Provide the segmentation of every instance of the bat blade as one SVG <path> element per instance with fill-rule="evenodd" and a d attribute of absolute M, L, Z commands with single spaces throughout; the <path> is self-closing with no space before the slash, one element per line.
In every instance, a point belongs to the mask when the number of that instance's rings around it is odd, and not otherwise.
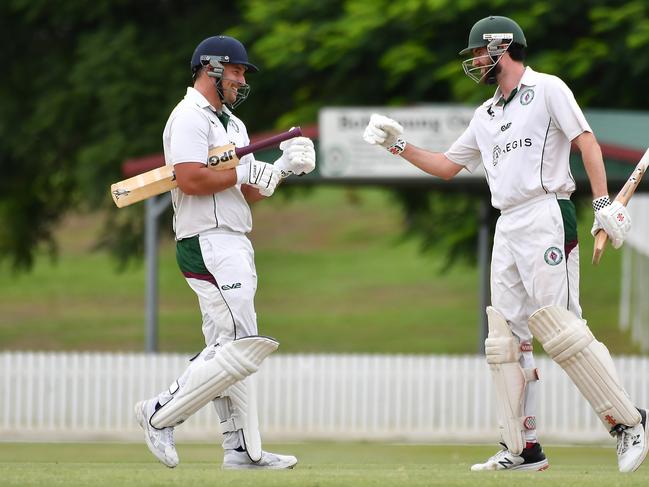
<path fill-rule="evenodd" d="M 173 167 L 169 165 L 165 165 L 111 185 L 111 195 L 117 207 L 122 208 L 156 195 L 169 191 L 177 187 L 177 183 L 174 172 Z M 244 147 L 236 147 L 231 144 L 209 149 L 207 166 L 214 170 L 224 170 L 234 168 L 239 164 L 240 158 L 255 151 L 274 146 L 286 140 L 303 135 L 301 129 L 297 127 L 290 130 L 248 145 Z"/>
<path fill-rule="evenodd" d="M 616 197 L 615 200 L 626 206 L 637 188 L 645 173 L 649 164 L 649 149 L 646 151 L 625 184 Z M 596 234 L 593 251 L 592 262 L 594 265 L 598 265 L 605 250 L 608 239 L 608 235 L 602 229 Z"/>
<path fill-rule="evenodd" d="M 121 208 L 165 192 L 170 190 L 177 186 L 174 172 L 172 166 L 166 165 L 110 185 L 111 195 L 117 207 Z"/>

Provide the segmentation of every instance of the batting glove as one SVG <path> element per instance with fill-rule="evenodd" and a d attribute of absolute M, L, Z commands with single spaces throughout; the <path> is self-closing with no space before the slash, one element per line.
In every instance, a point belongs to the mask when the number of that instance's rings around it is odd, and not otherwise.
<path fill-rule="evenodd" d="M 237 180 L 237 184 L 246 184 L 259 189 L 260 194 L 264 196 L 271 196 L 273 193 L 280 179 L 280 170 L 276 168 L 271 164 L 259 161 L 253 160 L 253 162 L 246 164 L 241 164 L 236 167 Z"/>
<path fill-rule="evenodd" d="M 315 149 L 313 143 L 309 138 L 303 137 L 297 137 L 280 143 L 280 148 L 283 152 L 281 157 L 275 161 L 274 167 L 281 171 L 281 177 L 285 178 L 293 174 L 300 176 L 311 172 L 315 169 L 316 161 Z"/>
<path fill-rule="evenodd" d="M 363 134 L 363 139 L 368 143 L 381 145 L 394 155 L 398 155 L 405 149 L 406 141 L 401 137 L 404 129 L 399 123 L 394 120 L 379 114 L 372 114 L 369 122 Z"/>
<path fill-rule="evenodd" d="M 594 236 L 601 230 L 605 231 L 609 238 L 613 247 L 617 249 L 621 247 L 631 227 L 631 219 L 625 206 L 618 201 L 610 202 L 608 196 L 603 196 L 593 201 L 593 206 L 595 213 L 594 222 L 590 233 Z"/>

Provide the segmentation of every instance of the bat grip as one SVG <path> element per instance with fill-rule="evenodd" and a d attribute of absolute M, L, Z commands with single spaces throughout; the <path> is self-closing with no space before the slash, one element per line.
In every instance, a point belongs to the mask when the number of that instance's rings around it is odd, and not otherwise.
<path fill-rule="evenodd" d="M 592 263 L 597 266 L 604 252 L 604 250 L 608 241 L 608 236 L 603 229 L 597 232 L 595 236 L 595 241 L 592 259 Z"/>
<path fill-rule="evenodd" d="M 250 144 L 244 147 L 237 147 L 235 150 L 235 155 L 239 158 L 259 150 L 274 146 L 284 141 L 295 137 L 302 136 L 302 132 L 300 127 L 295 127 L 295 128 L 266 139 Z"/>

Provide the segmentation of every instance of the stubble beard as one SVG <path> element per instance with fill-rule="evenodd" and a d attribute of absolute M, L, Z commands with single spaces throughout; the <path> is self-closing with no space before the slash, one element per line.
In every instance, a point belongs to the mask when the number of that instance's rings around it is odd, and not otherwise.
<path fill-rule="evenodd" d="M 502 68 L 499 62 L 489 70 L 486 74 L 483 79 L 483 83 L 486 85 L 493 85 L 497 84 L 497 76 L 502 72 Z"/>

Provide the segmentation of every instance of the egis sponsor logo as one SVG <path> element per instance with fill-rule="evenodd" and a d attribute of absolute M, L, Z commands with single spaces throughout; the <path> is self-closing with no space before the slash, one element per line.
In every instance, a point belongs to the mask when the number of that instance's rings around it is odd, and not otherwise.
<path fill-rule="evenodd" d="M 493 166 L 496 166 L 503 155 L 522 147 L 532 147 L 532 142 L 531 138 L 525 138 L 523 139 L 519 139 L 509 142 L 502 147 L 498 145 L 494 146 L 492 150 L 492 162 Z"/>
<path fill-rule="evenodd" d="M 532 143 L 532 142 L 531 138 L 526 138 L 524 139 L 520 139 L 512 141 L 506 144 L 503 148 L 503 152 L 506 153 L 519 148 L 522 147 L 531 147 Z"/>

